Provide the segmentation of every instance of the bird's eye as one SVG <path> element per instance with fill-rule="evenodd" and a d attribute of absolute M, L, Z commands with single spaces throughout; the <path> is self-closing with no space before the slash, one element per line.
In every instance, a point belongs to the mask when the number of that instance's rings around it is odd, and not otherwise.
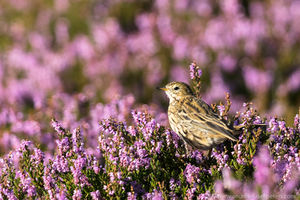
<path fill-rule="evenodd" d="M 174 89 L 174 90 L 178 90 L 180 88 L 176 86 Z"/>

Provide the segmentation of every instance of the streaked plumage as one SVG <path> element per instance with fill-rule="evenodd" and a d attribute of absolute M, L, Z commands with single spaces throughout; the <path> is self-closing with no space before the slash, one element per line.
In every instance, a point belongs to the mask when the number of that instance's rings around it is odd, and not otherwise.
<path fill-rule="evenodd" d="M 168 116 L 170 125 L 173 131 L 177 133 L 186 143 L 195 148 L 200 149 L 207 150 L 218 144 L 222 143 L 224 140 L 229 139 L 233 141 L 237 140 L 233 134 L 233 130 L 226 125 L 213 110 L 207 103 L 200 99 L 195 97 L 192 91 L 188 85 L 184 83 L 180 82 L 172 82 L 160 89 L 164 90 L 169 98 Z"/>

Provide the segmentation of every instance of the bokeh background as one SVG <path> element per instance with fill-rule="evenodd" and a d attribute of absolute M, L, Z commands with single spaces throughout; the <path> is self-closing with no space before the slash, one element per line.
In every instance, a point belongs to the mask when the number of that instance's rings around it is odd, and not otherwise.
<path fill-rule="evenodd" d="M 50 119 L 54 117 L 62 122 L 67 129 L 81 126 L 91 148 L 95 147 L 99 120 L 112 116 L 120 120 L 126 120 L 131 110 L 135 108 L 147 110 L 163 124 L 167 124 L 165 112 L 167 107 L 167 98 L 154 88 L 174 80 L 179 81 L 190 82 L 189 73 L 190 62 L 196 62 L 202 70 L 201 96 L 209 103 L 217 103 L 224 100 L 225 92 L 229 92 L 231 96 L 233 113 L 241 107 L 242 103 L 252 101 L 257 110 L 264 116 L 275 115 L 283 118 L 291 125 L 300 104 L 300 1 L 286 0 L 269 1 L 231 0 L 218 1 L 210 0 L 111 0 L 107 1 L 93 0 L 0 0 L 0 150 L 1 154 L 19 145 L 21 138 L 28 138 L 40 144 L 42 149 L 51 151 L 55 147 L 53 132 L 49 127 Z"/>

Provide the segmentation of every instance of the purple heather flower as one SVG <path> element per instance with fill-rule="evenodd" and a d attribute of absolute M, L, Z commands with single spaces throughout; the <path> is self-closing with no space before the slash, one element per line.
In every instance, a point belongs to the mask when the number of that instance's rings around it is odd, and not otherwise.
<path fill-rule="evenodd" d="M 234 16 L 238 15 L 239 9 L 240 9 L 239 6 L 240 6 L 237 0 L 226 0 L 228 1 L 221 2 L 221 7 L 224 14 L 230 16 Z"/>
<path fill-rule="evenodd" d="M 81 173 L 83 172 L 76 170 L 72 165 L 71 167 L 71 171 L 73 176 L 74 182 L 75 185 L 82 186 L 89 185 L 88 180 L 86 176 Z"/>
<path fill-rule="evenodd" d="M 167 146 L 170 146 L 172 142 L 174 144 L 175 148 L 178 148 L 179 144 L 180 137 L 174 132 L 169 130 L 167 130 L 165 131 L 166 137 Z"/>
<path fill-rule="evenodd" d="M 146 123 L 145 127 L 142 128 L 143 137 L 147 140 L 149 140 L 154 131 L 159 128 L 160 125 L 156 123 L 157 122 L 153 119 L 151 119 L 151 121 Z"/>
<path fill-rule="evenodd" d="M 191 79 L 200 78 L 202 74 L 202 70 L 200 69 L 198 69 L 198 67 L 195 63 L 191 63 L 189 68 L 190 70 L 190 77 Z"/>
<path fill-rule="evenodd" d="M 157 146 L 155 148 L 156 153 L 160 154 L 161 152 L 161 150 L 163 143 L 164 142 L 161 141 L 157 142 Z"/>
<path fill-rule="evenodd" d="M 73 177 L 75 186 L 76 185 L 84 186 L 86 185 L 90 185 L 87 178 L 83 173 L 82 175 L 82 169 L 86 166 L 87 162 L 87 159 L 84 157 L 80 157 L 80 156 L 75 160 L 73 160 L 74 164 L 75 165 L 70 167 Z"/>
<path fill-rule="evenodd" d="M 291 75 L 290 76 L 288 80 L 285 85 L 286 85 L 287 90 L 290 91 L 295 91 L 299 90 L 300 86 L 300 82 L 299 78 L 300 74 L 300 70 L 298 70 Z"/>
<path fill-rule="evenodd" d="M 108 193 L 111 197 L 115 192 L 115 190 L 109 190 L 109 193 Z"/>
<path fill-rule="evenodd" d="M 170 190 L 172 191 L 176 188 L 175 179 L 173 178 L 171 178 L 169 182 L 170 184 Z"/>
<path fill-rule="evenodd" d="M 146 77 L 146 81 L 147 85 L 155 85 L 159 84 L 159 83 L 162 79 L 164 73 L 163 72 L 160 61 L 157 59 L 151 59 L 147 64 L 146 70 L 147 70 L 149 74 Z"/>
<path fill-rule="evenodd" d="M 197 72 L 198 77 L 200 78 L 202 75 L 202 70 L 200 69 L 198 69 Z"/>
<path fill-rule="evenodd" d="M 288 163 L 285 159 L 282 159 L 279 155 L 276 161 L 275 159 L 272 164 L 272 168 L 273 168 L 275 173 L 277 176 L 277 177 L 281 179 L 285 173 L 286 171 L 286 167 Z"/>
<path fill-rule="evenodd" d="M 197 187 L 196 189 L 197 185 L 198 184 L 194 183 L 192 188 L 189 188 L 187 191 L 187 192 L 186 196 L 188 200 L 192 200 L 194 197 L 194 192 L 195 194 Z"/>
<path fill-rule="evenodd" d="M 77 55 L 81 58 L 87 60 L 91 58 L 94 54 L 94 49 L 91 43 L 87 37 L 85 36 L 78 36 L 73 43 L 73 47 Z"/>
<path fill-rule="evenodd" d="M 220 54 L 218 57 L 218 61 L 217 61 L 218 63 L 222 68 L 223 69 L 228 72 L 232 72 L 236 69 L 237 63 L 237 62 L 236 58 L 235 58 L 230 55 L 224 55 Z"/>
<path fill-rule="evenodd" d="M 146 116 L 145 113 L 144 113 L 137 111 L 133 110 L 131 113 L 133 118 L 136 125 L 140 126 L 142 125 L 143 127 L 146 123 L 147 124 Z"/>
<path fill-rule="evenodd" d="M 257 183 L 260 185 L 268 185 L 272 183 L 273 183 L 274 180 L 272 180 L 273 178 L 272 174 L 271 165 L 270 167 L 272 160 L 268 149 L 266 146 L 262 146 L 260 150 L 258 155 L 254 158 L 253 163 L 255 167 L 255 171 L 254 175 L 256 183 Z"/>
<path fill-rule="evenodd" d="M 93 200 L 99 200 L 101 197 L 100 191 L 98 190 L 95 191 L 90 193 L 91 196 Z"/>
<path fill-rule="evenodd" d="M 191 184 L 196 183 L 194 182 L 199 182 L 198 175 L 199 177 L 200 168 L 190 164 L 188 164 L 185 169 L 184 172 L 185 177 L 188 183 Z"/>
<path fill-rule="evenodd" d="M 190 157 L 195 159 L 197 163 L 199 163 L 203 161 L 203 153 L 201 151 L 195 150 L 196 151 L 192 151 L 190 155 Z"/>
<path fill-rule="evenodd" d="M 134 144 L 135 150 L 136 155 L 140 158 L 144 158 L 148 156 L 146 148 L 145 150 L 144 148 L 146 145 L 146 143 L 141 140 L 137 141 L 136 140 Z"/>
<path fill-rule="evenodd" d="M 52 118 L 51 124 L 52 126 L 58 134 L 60 136 L 64 136 L 66 133 L 64 129 L 59 122 L 53 119 Z"/>
<path fill-rule="evenodd" d="M 67 137 L 65 137 L 60 140 L 56 140 L 58 152 L 58 155 L 62 155 L 61 156 L 65 154 L 70 148 L 69 138 Z"/>
<path fill-rule="evenodd" d="M 259 199 L 256 191 L 252 184 L 245 184 L 243 187 L 243 193 L 245 196 L 247 200 L 257 200 Z"/>
<path fill-rule="evenodd" d="M 295 178 L 295 175 L 293 174 L 297 173 L 295 174 L 299 173 L 299 169 L 298 171 L 300 164 L 299 166 L 300 162 L 299 164 L 299 159 L 298 155 L 296 155 L 298 158 L 298 163 L 292 162 L 294 161 L 289 161 L 287 165 L 286 166 L 286 170 L 284 175 L 282 179 L 284 183 L 285 182 L 286 182 L 293 179 L 294 176 Z"/>
<path fill-rule="evenodd" d="M 81 133 L 79 128 L 75 129 L 74 129 L 72 133 L 72 140 L 73 146 L 73 150 L 75 154 L 80 154 L 84 152 L 83 144 L 81 136 Z"/>
<path fill-rule="evenodd" d="M 21 132 L 22 132 L 29 135 L 30 136 L 36 136 L 40 134 L 41 132 L 41 128 L 38 122 L 36 121 L 31 120 L 27 120 L 25 121 L 17 121 L 14 123 L 12 125 L 11 131 L 16 133 Z"/>
<path fill-rule="evenodd" d="M 284 185 L 282 190 L 283 194 L 287 195 L 291 195 L 295 190 L 297 188 L 297 184 L 298 185 L 300 180 L 298 179 L 300 179 L 299 176 L 300 178 L 299 169 L 298 172 L 296 172 L 295 176 L 290 180 L 287 181 Z"/>
<path fill-rule="evenodd" d="M 76 120 L 76 110 L 78 106 L 78 103 L 73 99 L 69 99 L 68 103 L 65 106 L 63 112 L 63 121 L 65 125 L 68 125 L 75 122 Z"/>
<path fill-rule="evenodd" d="M 221 171 L 224 167 L 228 167 L 227 162 L 227 161 L 229 158 L 227 154 L 224 153 L 226 152 L 222 152 L 220 153 L 214 150 L 212 152 L 212 157 L 213 157 L 217 160 L 218 166 L 218 171 Z"/>
<path fill-rule="evenodd" d="M 225 106 L 223 105 L 218 105 L 217 107 L 221 116 L 223 116 L 223 115 L 225 111 Z"/>
<path fill-rule="evenodd" d="M 136 130 L 133 126 L 129 126 L 127 129 L 127 130 L 131 136 L 136 136 L 137 131 Z"/>
<path fill-rule="evenodd" d="M 244 108 L 245 106 L 246 110 L 240 114 L 241 117 L 244 122 L 241 124 L 245 124 L 246 122 L 250 122 L 252 120 L 254 113 L 254 109 L 252 108 L 248 109 L 249 105 L 248 103 L 244 103 L 243 106 Z"/>
<path fill-rule="evenodd" d="M 253 122 L 253 124 L 262 124 L 262 120 L 261 120 L 260 116 L 255 116 Z"/>
<path fill-rule="evenodd" d="M 128 169 L 131 171 L 138 170 L 142 167 L 145 167 L 143 168 L 148 169 L 150 165 L 150 160 L 152 159 L 148 158 L 137 158 L 135 159 L 131 162 L 130 163 Z"/>
<path fill-rule="evenodd" d="M 127 95 L 121 99 L 115 100 L 108 104 L 104 105 L 102 103 L 98 103 L 95 107 L 91 109 L 92 126 L 95 131 L 97 131 L 99 121 L 111 118 L 117 119 L 119 121 L 124 121 L 129 113 L 131 109 L 134 102 L 134 97 L 131 95 Z"/>
<path fill-rule="evenodd" d="M 16 196 L 14 194 L 13 190 L 6 189 L 2 189 L 3 194 L 7 196 L 6 197 L 9 199 L 7 200 L 18 200 Z"/>
<path fill-rule="evenodd" d="M 0 139 L 0 143 L 4 150 L 7 151 L 11 149 L 17 149 L 20 145 L 21 142 L 20 141 L 19 137 L 18 137 L 14 134 L 9 133 L 5 131 L 4 131 Z"/>
<path fill-rule="evenodd" d="M 37 165 L 41 163 L 42 163 L 45 158 L 45 153 L 40 150 L 41 149 L 35 148 L 34 149 L 34 155 L 31 155 L 31 158 L 35 163 Z"/>
<path fill-rule="evenodd" d="M 135 193 L 129 192 L 127 194 L 127 200 L 136 200 L 137 199 L 137 195 Z"/>
<path fill-rule="evenodd" d="M 145 194 L 146 199 L 145 197 L 145 199 L 150 200 L 162 200 L 164 199 L 162 195 L 162 192 L 157 190 L 155 190 L 151 193 L 149 193 Z"/>
<path fill-rule="evenodd" d="M 92 167 L 95 173 L 98 174 L 100 172 L 100 168 L 99 163 L 97 160 L 93 160 L 92 163 Z"/>
<path fill-rule="evenodd" d="M 214 185 L 215 192 L 217 195 L 221 195 L 224 194 L 224 188 L 223 184 L 221 180 L 217 180 L 219 181 L 216 181 L 215 186 Z"/>
<path fill-rule="evenodd" d="M 67 195 L 65 189 L 63 189 L 59 190 L 59 191 L 55 196 L 57 200 L 68 200 Z"/>
<path fill-rule="evenodd" d="M 82 168 L 85 167 L 87 162 L 87 158 L 79 156 L 78 157 L 74 162 L 74 167 L 78 170 L 84 169 Z"/>
<path fill-rule="evenodd" d="M 229 169 L 228 168 L 224 168 L 223 173 L 223 180 L 224 188 L 235 191 L 239 190 L 241 187 L 241 183 L 233 178 L 231 175 L 231 173 Z"/>
<path fill-rule="evenodd" d="M 138 150 L 137 148 L 137 152 L 136 150 L 138 156 L 140 157 L 138 158 L 144 158 L 148 156 L 147 150 L 140 148 Z"/>
<path fill-rule="evenodd" d="M 242 150 L 242 146 L 244 145 L 240 144 L 235 144 L 234 147 L 234 152 L 232 153 L 236 153 L 237 157 L 237 162 L 242 165 L 243 165 L 247 164 L 245 162 L 245 158 L 242 157 L 243 153 Z M 245 140 L 245 142 L 242 143 L 246 143 L 248 141 L 245 139 L 243 139 L 243 141 Z"/>
<path fill-rule="evenodd" d="M 52 177 L 52 170 L 48 168 L 48 167 L 47 165 L 44 169 L 44 173 L 43 180 L 45 188 L 48 192 L 52 190 L 50 189 L 54 189 L 55 185 L 55 182 L 53 178 Z"/>
<path fill-rule="evenodd" d="M 114 182 L 115 180 L 115 176 L 113 172 L 111 172 L 109 173 L 110 181 L 110 182 Z"/>
<path fill-rule="evenodd" d="M 59 155 L 57 155 L 53 161 L 53 166 L 52 164 L 53 169 L 57 170 L 59 172 L 68 172 L 69 170 L 68 160 L 64 157 Z"/>
<path fill-rule="evenodd" d="M 9 124 L 13 124 L 18 120 L 16 114 L 14 110 L 3 107 L 0 113 L 0 126 Z"/>
<path fill-rule="evenodd" d="M 268 131 L 271 131 L 269 132 L 274 133 L 278 131 L 279 127 L 277 120 L 275 118 L 271 118 L 269 121 Z"/>
<path fill-rule="evenodd" d="M 16 174 L 16 176 L 20 178 L 20 184 L 23 189 L 24 193 L 25 191 L 29 197 L 34 197 L 36 194 L 36 189 L 34 185 L 32 183 L 31 179 L 27 173 L 27 175 L 23 174 L 19 171 L 17 171 Z"/>
<path fill-rule="evenodd" d="M 212 194 L 208 191 L 204 192 L 206 193 L 200 194 L 198 195 L 197 200 L 206 200 L 210 199 L 211 195 Z"/>
<path fill-rule="evenodd" d="M 246 66 L 244 67 L 243 68 L 243 72 L 246 85 L 248 89 L 253 91 L 254 92 L 262 93 L 267 91 L 270 87 L 272 83 L 272 76 L 271 72 L 267 71 L 258 70 L 258 69 L 252 66 Z"/>
<path fill-rule="evenodd" d="M 280 130 L 285 132 L 286 130 L 287 132 L 286 123 L 283 121 L 278 121 L 278 126 Z"/>
<path fill-rule="evenodd" d="M 72 197 L 73 200 L 81 200 L 82 194 L 80 189 L 76 189 L 75 191 L 74 189 L 74 193 Z"/>
<path fill-rule="evenodd" d="M 174 66 L 171 68 L 170 75 L 170 79 L 175 81 L 184 82 L 189 82 L 188 74 L 185 68 L 184 68 L 180 66 Z"/>
<path fill-rule="evenodd" d="M 177 60 L 181 60 L 185 58 L 187 54 L 187 52 L 188 42 L 186 38 L 181 36 L 178 36 L 173 43 L 173 57 Z"/>
<path fill-rule="evenodd" d="M 129 166 L 129 162 L 130 163 L 132 158 L 127 154 L 127 150 L 126 148 L 122 148 L 122 150 L 121 148 L 119 152 L 120 164 L 121 166 L 125 167 Z"/>
<path fill-rule="evenodd" d="M 28 151 L 30 146 L 32 145 L 32 142 L 27 140 L 22 140 L 19 149 L 18 147 L 18 151 L 22 153 L 23 152 Z"/>

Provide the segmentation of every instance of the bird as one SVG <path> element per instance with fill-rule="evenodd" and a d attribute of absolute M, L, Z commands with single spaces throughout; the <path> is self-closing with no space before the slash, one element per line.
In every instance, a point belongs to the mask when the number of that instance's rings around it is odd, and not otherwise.
<path fill-rule="evenodd" d="M 215 146 L 222 143 L 228 139 L 232 141 L 237 141 L 237 139 L 234 135 L 234 130 L 228 126 L 208 104 L 200 98 L 197 98 L 188 84 L 181 82 L 169 82 L 165 87 L 159 88 L 165 92 L 169 99 L 168 114 L 169 123 L 171 128 L 184 142 L 186 150 L 188 151 L 188 144 L 193 148 L 201 150 L 211 150 Z"/>

